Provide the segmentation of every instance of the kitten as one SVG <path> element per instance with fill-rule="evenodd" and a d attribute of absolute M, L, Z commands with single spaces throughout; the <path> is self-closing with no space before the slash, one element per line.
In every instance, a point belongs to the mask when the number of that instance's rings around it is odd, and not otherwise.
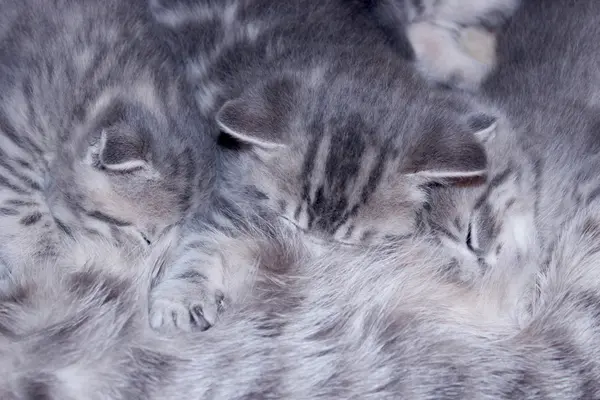
<path fill-rule="evenodd" d="M 471 288 L 441 280 L 437 273 L 444 265 L 448 246 L 436 247 L 420 238 L 405 238 L 385 250 L 334 245 L 315 259 L 300 232 L 297 243 L 292 235 L 280 241 L 268 237 L 258 243 L 255 258 L 261 261 L 254 290 L 216 326 L 207 332 L 158 337 L 146 328 L 146 287 L 135 278 L 111 277 L 101 265 L 61 279 L 47 269 L 49 285 L 26 279 L 2 294 L 0 306 L 0 396 L 4 398 L 95 398 L 100 395 L 108 399 L 237 398 L 391 398 L 436 399 L 470 398 L 591 399 L 600 397 L 598 308 L 600 291 L 598 271 L 600 230 L 593 182 L 596 175 L 595 107 L 586 90 L 575 104 L 571 72 L 552 67 L 538 75 L 508 56 L 520 54 L 522 41 L 529 44 L 532 53 L 553 54 L 553 50 L 533 46 L 536 35 L 555 37 L 557 45 L 576 36 L 592 38 L 578 29 L 593 27 L 595 0 L 581 1 L 573 8 L 570 1 L 560 0 L 543 7 L 534 1 L 526 5 L 500 40 L 506 44 L 503 60 L 517 82 L 528 76 L 540 91 L 546 90 L 542 81 L 559 89 L 557 96 L 537 101 L 537 93 L 505 85 L 508 76 L 498 71 L 486 86 L 481 102 L 504 105 L 494 125 L 479 117 L 469 125 L 489 153 L 490 178 L 487 187 L 466 196 L 466 202 L 481 203 L 481 207 L 447 209 L 447 220 L 453 223 L 452 213 L 464 212 L 468 221 L 474 208 L 470 237 L 463 235 L 472 248 L 498 257 L 483 276 L 499 278 Z M 504 229 L 486 229 L 486 225 L 504 203 L 508 212 L 511 196 L 518 201 L 533 211 L 535 226 L 532 237 L 546 250 L 541 263 L 535 247 L 519 254 L 505 245 L 497 256 L 494 239 L 511 235 L 489 235 Z M 596 55 L 576 50 L 563 54 L 579 68 Z M 532 160 L 533 176 L 505 166 L 523 159 Z M 560 16 L 565 25 L 548 25 L 548 15 Z M 535 267 L 531 286 L 521 282 L 529 277 L 526 264 Z M 156 269 L 163 269 L 165 251 L 161 247 Z M 513 304 L 516 295 L 526 298 Z M 146 267 L 130 269 L 146 273 Z M 63 302 L 73 307 L 54 307 Z M 528 191 L 536 195 L 529 202 Z"/>
<path fill-rule="evenodd" d="M 486 173 L 485 151 L 476 137 L 481 126 L 472 129 L 469 121 L 482 115 L 476 106 L 455 93 L 432 91 L 430 85 L 387 47 L 377 27 L 363 14 L 350 12 L 343 1 L 282 3 L 275 4 L 256 0 L 248 2 L 205 3 L 169 5 L 152 3 L 157 19 L 179 36 L 179 51 L 188 56 L 189 83 L 196 89 L 198 106 L 227 145 L 220 154 L 216 189 L 210 205 L 183 227 L 178 254 L 156 279 L 151 298 L 151 325 L 158 330 L 206 329 L 215 323 L 221 309 L 244 299 L 238 294 L 252 279 L 258 260 L 248 256 L 255 244 L 238 242 L 237 234 L 274 237 L 284 228 L 305 232 L 313 245 L 333 241 L 350 246 L 379 247 L 415 233 L 418 213 L 426 201 L 426 186 L 452 178 L 480 176 Z"/>
<path fill-rule="evenodd" d="M 505 252 L 521 255 L 531 252 L 536 253 L 537 273 L 543 276 L 549 256 L 562 241 L 578 241 L 577 236 L 562 235 L 563 227 L 579 214 L 589 215 L 592 219 L 600 213 L 597 201 L 600 183 L 596 172 L 600 167 L 600 158 L 597 134 L 598 126 L 598 112 L 596 100 L 600 81 L 594 71 L 600 61 L 597 50 L 600 33 L 592 16 L 600 12 L 597 2 L 583 0 L 574 7 L 567 1 L 538 2 L 526 0 L 500 37 L 500 68 L 491 75 L 481 89 L 480 103 L 488 103 L 493 111 L 486 111 L 498 117 L 497 133 L 485 143 L 488 165 L 488 183 L 482 187 L 465 189 L 447 188 L 431 193 L 429 211 L 425 215 L 428 225 L 437 232 L 441 241 L 455 250 L 455 257 L 451 270 L 463 281 L 471 283 L 495 265 Z M 575 50 L 569 46 L 574 42 L 579 44 Z"/>
<path fill-rule="evenodd" d="M 50 2 L 39 0 L 3 1 L 0 22 L 0 210 L 0 257 L 7 268 L 18 268 L 22 260 L 38 259 L 45 262 L 59 254 L 63 246 L 70 247 L 74 238 L 82 235 L 119 241 L 126 252 L 145 247 L 157 238 L 165 227 L 176 222 L 206 194 L 213 161 L 211 140 L 197 133 L 196 127 L 202 122 L 196 115 L 185 87 L 176 77 L 179 72 L 177 58 L 157 35 L 158 26 L 148 17 L 145 1 L 137 0 L 124 3 L 120 1 L 62 0 Z"/>
<path fill-rule="evenodd" d="M 406 41 L 411 46 L 416 68 L 426 77 L 434 82 L 459 88 L 471 90 L 476 89 L 495 67 L 496 61 L 496 32 L 506 22 L 518 7 L 520 0 L 420 0 L 416 1 L 400 0 L 378 0 L 370 3 L 370 12 L 395 43 L 399 43 L 398 50 L 401 54 L 406 54 L 404 49 Z"/>

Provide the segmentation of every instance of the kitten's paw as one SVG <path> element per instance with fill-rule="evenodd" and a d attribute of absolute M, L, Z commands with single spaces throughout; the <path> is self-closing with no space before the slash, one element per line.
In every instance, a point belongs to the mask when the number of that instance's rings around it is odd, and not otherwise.
<path fill-rule="evenodd" d="M 495 65 L 495 36 L 475 28 L 462 29 L 458 27 L 444 26 L 426 21 L 412 24 L 406 30 L 417 59 L 417 68 L 423 76 L 431 81 L 466 90 L 475 90 Z"/>
<path fill-rule="evenodd" d="M 476 27 L 467 27 L 460 30 L 458 42 L 461 47 L 466 53 L 481 63 L 490 67 L 490 68 L 496 64 L 496 38 L 495 34 L 484 29 Z"/>
<path fill-rule="evenodd" d="M 219 313 L 223 307 L 224 301 L 224 293 L 205 280 L 171 279 L 160 283 L 152 292 L 150 300 L 150 324 L 153 329 L 160 331 L 189 331 L 196 330 L 205 331 L 215 324 Z"/>

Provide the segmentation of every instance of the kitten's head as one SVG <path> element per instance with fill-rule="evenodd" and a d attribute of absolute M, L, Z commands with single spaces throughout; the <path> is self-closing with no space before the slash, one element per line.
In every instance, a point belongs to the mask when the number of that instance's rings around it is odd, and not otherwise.
<path fill-rule="evenodd" d="M 535 227 L 535 203 L 536 171 L 530 158 L 518 144 L 513 133 L 504 121 L 494 127 L 499 131 L 487 137 L 482 143 L 488 156 L 488 174 L 486 179 L 443 188 L 431 193 L 425 218 L 431 231 L 449 251 L 448 255 L 452 259 L 450 275 L 463 281 L 471 281 L 499 263 L 517 263 L 536 250 L 537 231 Z"/>
<path fill-rule="evenodd" d="M 484 119 L 467 99 L 448 91 L 433 91 L 420 81 L 406 80 L 398 83 L 395 76 L 373 80 L 377 76 L 339 74 L 326 80 L 324 74 L 314 74 L 303 79 L 288 76 L 278 77 L 248 90 L 239 97 L 224 104 L 216 117 L 222 131 L 245 144 L 247 150 L 242 152 L 240 178 L 263 193 L 269 206 L 283 218 L 311 235 L 348 244 L 378 244 L 396 237 L 412 234 L 416 228 L 415 218 L 426 201 L 428 188 L 432 183 L 467 177 L 481 176 L 486 173 L 486 154 L 477 137 L 487 131 L 494 119 Z"/>
<path fill-rule="evenodd" d="M 86 117 L 79 127 L 74 152 L 69 163 L 72 176 L 64 185 L 78 208 L 84 216 L 127 232 L 136 232 L 147 241 L 153 241 L 167 226 L 180 220 L 192 206 L 208 193 L 209 184 L 212 177 L 211 144 L 210 138 L 204 138 L 193 113 L 182 104 L 177 104 L 174 96 L 159 97 L 157 87 L 139 82 L 128 87 L 105 92 L 87 111 Z"/>

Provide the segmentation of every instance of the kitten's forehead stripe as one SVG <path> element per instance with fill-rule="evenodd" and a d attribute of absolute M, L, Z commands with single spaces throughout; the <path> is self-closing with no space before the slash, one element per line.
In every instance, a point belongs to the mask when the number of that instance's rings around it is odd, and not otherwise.
<path fill-rule="evenodd" d="M 381 148 L 379 151 L 379 154 L 377 158 L 377 162 L 371 170 L 369 177 L 366 184 L 363 188 L 360 200 L 361 204 L 366 204 L 370 197 L 375 191 L 380 181 L 384 171 L 386 163 L 387 163 L 390 149 L 391 140 L 388 140 Z"/>
<path fill-rule="evenodd" d="M 512 168 L 509 166 L 501 172 L 495 175 L 490 181 L 483 194 L 479 198 L 474 205 L 474 209 L 478 209 L 483 206 L 493 191 L 506 181 L 512 172 Z"/>
<path fill-rule="evenodd" d="M 305 201 L 310 202 L 311 184 L 311 176 L 315 167 L 315 163 L 319 148 L 323 142 L 324 134 L 322 124 L 313 123 L 311 129 L 314 133 L 310 140 L 308 148 L 304 157 L 301 175 L 300 178 L 302 182 L 303 188 L 302 200 Z"/>
<path fill-rule="evenodd" d="M 333 133 L 331 141 L 332 145 L 328 154 L 325 168 L 326 180 L 329 184 L 330 190 L 334 193 L 347 193 L 346 189 L 350 179 L 353 182 L 360 169 L 366 146 L 363 136 L 367 134 L 362 118 L 359 115 L 353 114 L 344 125 Z"/>

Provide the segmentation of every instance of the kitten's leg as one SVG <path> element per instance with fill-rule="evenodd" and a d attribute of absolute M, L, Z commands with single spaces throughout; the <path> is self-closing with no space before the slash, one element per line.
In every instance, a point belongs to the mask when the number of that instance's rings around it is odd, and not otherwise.
<path fill-rule="evenodd" d="M 494 67 L 495 63 L 495 38 L 493 34 L 478 28 L 469 28 L 461 29 L 457 27 L 445 26 L 426 21 L 412 24 L 408 27 L 407 33 L 416 55 L 418 69 L 427 79 L 452 86 L 467 89 L 475 89 Z"/>
<path fill-rule="evenodd" d="M 252 238 L 241 236 L 235 237 L 216 230 L 185 234 L 175 251 L 172 259 L 161 273 L 159 281 L 153 288 L 150 295 L 150 324 L 154 329 L 163 331 L 178 330 L 189 331 L 193 329 L 205 330 L 214 325 L 224 304 L 235 303 L 253 276 L 256 264 Z"/>

